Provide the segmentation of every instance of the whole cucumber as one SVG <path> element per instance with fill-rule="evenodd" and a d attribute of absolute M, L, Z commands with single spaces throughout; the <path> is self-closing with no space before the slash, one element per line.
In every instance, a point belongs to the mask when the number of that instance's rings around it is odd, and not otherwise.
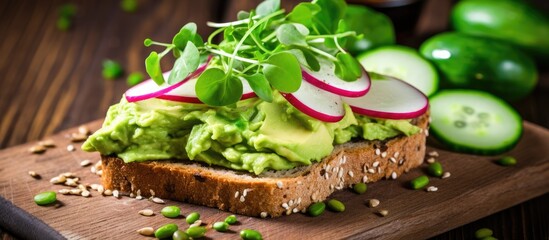
<path fill-rule="evenodd" d="M 535 64 L 531 57 L 521 51 L 506 43 L 493 39 L 468 35 L 454 32 L 447 32 L 432 37 L 423 43 L 420 48 L 420 53 L 425 57 L 434 63 L 441 74 L 441 87 L 446 88 L 464 88 L 484 90 L 509 101 L 514 101 L 523 98 L 531 92 L 537 83 L 538 75 Z"/>
<path fill-rule="evenodd" d="M 355 31 L 357 35 L 364 35 L 359 39 L 349 39 L 347 45 L 348 50 L 354 55 L 357 55 L 367 50 L 382 46 L 395 44 L 395 33 L 392 21 L 384 14 L 371 9 L 365 6 L 357 5 L 348 5 L 344 18 L 349 31 Z"/>
<path fill-rule="evenodd" d="M 486 0 L 462 0 L 454 6 L 451 17 L 452 23 L 456 31 L 469 34 L 494 38 L 509 42 L 521 48 L 537 58 L 541 60 L 549 60 L 549 17 L 536 9 L 525 3 L 518 1 Z"/>

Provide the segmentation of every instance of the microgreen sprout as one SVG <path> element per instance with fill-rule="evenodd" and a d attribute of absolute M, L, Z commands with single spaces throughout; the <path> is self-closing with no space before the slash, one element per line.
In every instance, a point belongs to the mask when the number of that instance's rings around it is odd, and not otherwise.
<path fill-rule="evenodd" d="M 145 61 L 146 71 L 157 84 L 174 84 L 183 80 L 198 68 L 200 64 L 208 64 L 208 68 L 198 76 L 195 89 L 198 99 L 211 106 L 226 106 L 237 102 L 242 97 L 243 81 L 247 81 L 259 98 L 269 102 L 273 100 L 273 90 L 285 93 L 295 92 L 300 88 L 302 79 L 301 70 L 302 66 L 317 72 L 322 67 L 318 59 L 323 57 L 335 65 L 334 74 L 345 81 L 354 81 L 362 75 L 362 66 L 344 49 L 347 39 L 356 37 L 355 32 L 348 30 L 343 19 L 346 6 L 344 0 L 315 0 L 310 3 L 300 3 L 287 14 L 280 6 L 280 0 L 265 0 L 249 12 L 239 11 L 236 21 L 221 23 L 207 22 L 208 26 L 217 28 L 204 42 L 198 33 L 196 24 L 191 22 L 183 26 L 173 38 L 171 43 L 156 42 L 148 38 L 143 42 L 145 46 L 159 46 L 165 49 L 161 52 L 152 51 Z M 160 62 L 171 51 L 176 59 L 168 79 L 163 78 Z M 213 43 L 217 36 L 222 36 L 220 43 Z M 207 56 L 212 56 L 208 63 L 203 62 Z"/>

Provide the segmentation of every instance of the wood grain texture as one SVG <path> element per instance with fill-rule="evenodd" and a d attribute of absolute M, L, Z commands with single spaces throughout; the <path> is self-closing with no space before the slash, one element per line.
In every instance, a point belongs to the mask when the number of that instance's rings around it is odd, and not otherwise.
<path fill-rule="evenodd" d="M 207 20 L 219 21 L 233 18 L 237 8 L 251 9 L 258 1 L 227 0 L 185 1 L 167 0 L 159 1 L 139 0 L 140 8 L 136 13 L 128 14 L 119 9 L 119 1 L 100 0 L 96 1 L 77 0 L 73 1 L 3 0 L 0 4 L 0 75 L 0 148 L 7 148 L 31 141 L 35 141 L 62 130 L 103 117 L 109 105 L 119 100 L 120 96 L 127 87 L 123 79 L 116 81 L 104 81 L 101 76 L 101 62 L 108 58 L 120 61 L 128 72 L 144 71 L 143 60 L 150 49 L 142 47 L 142 40 L 147 37 L 168 42 L 175 32 L 188 21 L 195 21 L 199 26 L 199 30 L 203 35 L 212 30 L 204 26 Z M 492 228 L 499 239 L 549 239 L 549 193 L 539 197 L 513 207 L 441 234 L 433 239 L 471 239 L 473 231 L 482 227 Z M 514 105 L 525 119 L 544 127 L 549 128 L 549 113 L 546 109 L 549 102 L 549 67 L 542 67 L 540 71 L 539 83 L 532 95 Z M 416 29 L 417 33 L 426 34 L 442 30 L 444 19 L 452 0 L 426 0 L 425 7 Z M 75 3 L 78 9 L 73 28 L 67 32 L 61 32 L 55 28 L 58 6 L 68 2 Z M 399 42 L 413 46 L 417 45 L 424 36 L 401 35 Z M 528 0 L 544 11 L 549 12 L 549 2 L 542 0 Z M 3 197 L 9 197 L 12 192 L 0 192 Z M 298 1 L 282 1 L 286 5 L 292 5 Z M 477 216 L 461 223 L 465 224 L 482 216 Z M 535 141 L 530 148 L 535 149 L 540 147 Z M 9 162 L 20 161 L 15 158 L 9 158 Z M 7 160 L 3 160 L 0 165 L 4 165 Z M 4 236 L 0 226 L 0 236 Z M 6 179 L 0 175 L 2 182 Z"/>
<path fill-rule="evenodd" d="M 245 228 L 260 230 L 266 239 L 283 239 L 311 238 L 332 239 L 338 238 L 357 239 L 424 239 L 537 196 L 549 192 L 549 130 L 525 122 L 525 134 L 519 144 L 510 154 L 521 160 L 516 167 L 503 167 L 492 162 L 495 158 L 453 153 L 431 147 L 427 151 L 436 150 L 440 155 L 438 159 L 452 176 L 446 179 L 431 178 L 430 184 L 439 188 L 438 192 L 428 192 L 421 190 L 411 190 L 405 187 L 408 181 L 424 173 L 425 166 L 413 170 L 395 180 L 386 180 L 371 184 L 366 194 L 358 195 L 345 189 L 332 195 L 346 204 L 347 211 L 340 213 L 327 212 L 319 217 L 314 218 L 301 214 L 269 219 L 238 216 L 240 224 L 231 227 L 231 233 L 221 233 L 211 230 L 205 236 L 215 239 L 237 237 L 235 233 Z M 137 229 L 147 226 L 158 227 L 166 223 L 179 222 L 180 227 L 186 227 L 182 220 L 167 219 L 159 214 L 164 205 L 179 205 L 183 215 L 196 211 L 201 213 L 201 218 L 207 227 L 231 214 L 217 209 L 170 201 L 165 204 L 157 204 L 147 200 L 138 200 L 125 196 L 118 198 L 102 196 L 93 190 L 90 198 L 58 194 L 59 205 L 44 207 L 38 206 L 31 200 L 35 193 L 48 190 L 57 190 L 68 187 L 50 184 L 49 179 L 64 172 L 71 172 L 80 178 L 82 183 L 99 183 L 100 179 L 89 171 L 91 167 L 81 167 L 79 163 L 84 159 L 90 159 L 95 163 L 99 158 L 98 153 L 89 153 L 78 150 L 69 153 L 64 146 L 71 144 L 68 135 L 78 129 L 72 129 L 51 137 L 59 145 L 42 154 L 31 154 L 26 150 L 35 143 L 29 143 L 0 151 L 0 164 L 17 159 L 20 164 L 4 164 L 0 165 L 0 194 L 14 204 L 42 220 L 69 239 L 90 239 L 106 236 L 115 239 L 138 238 Z M 380 206 L 374 209 L 366 207 L 365 200 L 375 197 L 381 201 Z M 146 217 L 138 215 L 138 211 L 146 208 L 154 209 L 156 216 Z M 26 174 L 30 169 L 42 175 L 42 179 L 37 180 Z M 389 215 L 383 218 L 375 213 L 380 209 L 389 209 Z M 539 151 L 532 151 L 530 147 L 535 144 L 539 147 Z M 94 129 L 99 127 L 99 122 L 89 125 Z"/>

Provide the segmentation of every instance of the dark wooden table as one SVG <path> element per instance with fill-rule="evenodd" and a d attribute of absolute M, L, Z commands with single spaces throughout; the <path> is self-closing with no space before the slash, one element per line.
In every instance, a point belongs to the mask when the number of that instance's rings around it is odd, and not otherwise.
<path fill-rule="evenodd" d="M 138 12 L 130 13 L 122 11 L 118 1 L 60 1 L 2 0 L 0 4 L 0 110 L 2 116 L 0 124 L 0 149 L 40 139 L 58 131 L 104 117 L 108 106 L 118 101 L 127 87 L 124 78 L 112 81 L 101 78 L 101 63 L 106 59 L 112 59 L 121 63 L 127 72 L 144 71 L 143 61 L 150 49 L 143 47 L 142 40 L 148 37 L 161 41 L 169 41 L 182 25 L 190 21 L 196 22 L 202 35 L 208 34 L 212 30 L 205 26 L 206 21 L 217 21 L 233 19 L 238 9 L 250 9 L 258 1 L 222 1 L 208 0 L 186 1 L 162 1 L 140 0 Z M 549 193 L 437 236 L 432 239 L 471 239 L 475 230 L 484 227 L 492 228 L 496 237 L 500 239 L 549 239 Z M 421 14 L 414 28 L 399 29 L 398 38 L 400 43 L 416 47 L 423 38 L 431 34 L 448 29 L 448 12 L 452 4 L 452 0 L 426 0 L 421 9 Z M 527 121 L 549 128 L 549 112 L 546 107 L 549 102 L 549 67 L 540 68 L 539 84 L 531 96 L 513 104 Z M 66 32 L 56 29 L 58 6 L 68 2 L 78 6 L 73 28 Z M 549 8 L 546 0 L 530 0 L 534 4 L 549 13 Z M 11 239 L 15 237 L 3 231 L 0 225 L 0 239 Z M 297 1 L 285 1 L 283 5 L 290 6 Z"/>

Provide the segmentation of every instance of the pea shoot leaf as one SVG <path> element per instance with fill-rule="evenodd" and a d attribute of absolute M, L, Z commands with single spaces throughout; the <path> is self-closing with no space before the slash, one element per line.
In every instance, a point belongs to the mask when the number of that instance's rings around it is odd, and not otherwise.
<path fill-rule="evenodd" d="M 335 73 L 340 79 L 347 81 L 354 81 L 359 78 L 362 74 L 362 68 L 360 64 L 354 57 L 347 53 L 343 53 L 341 52 L 336 55 L 338 62 L 336 62 Z"/>
<path fill-rule="evenodd" d="M 252 75 L 244 75 L 243 77 L 249 84 L 252 89 L 257 95 L 258 97 L 267 102 L 272 102 L 273 100 L 273 96 L 271 87 L 265 76 L 259 73 L 256 73 Z"/>
<path fill-rule="evenodd" d="M 248 19 L 250 17 L 250 13 L 245 11 L 239 11 L 237 14 L 237 20 L 241 20 Z"/>
<path fill-rule="evenodd" d="M 300 23 L 306 26 L 311 26 L 312 22 L 313 16 L 321 10 L 320 6 L 316 4 L 306 2 L 302 2 L 295 6 L 292 11 L 288 14 L 288 19 L 293 22 L 298 23 Z"/>
<path fill-rule="evenodd" d="M 199 99 L 204 103 L 211 106 L 224 106 L 236 103 L 241 98 L 243 90 L 242 81 L 238 78 L 230 75 L 226 75 L 224 71 L 218 68 L 209 68 L 203 72 L 197 80 L 195 91 Z"/>
<path fill-rule="evenodd" d="M 297 59 L 293 54 L 286 51 L 282 51 L 284 52 L 279 52 L 272 55 L 262 64 L 263 68 L 262 72 L 273 87 L 279 91 L 288 93 L 297 91 L 300 87 L 302 78 L 300 65 Z"/>
<path fill-rule="evenodd" d="M 293 25 L 295 24 L 284 24 L 280 26 L 279 26 L 276 31 L 276 36 L 280 43 L 281 43 L 288 46 L 296 45 L 294 46 L 301 46 L 305 47 L 308 46 L 307 41 L 306 43 L 305 36 Z"/>
<path fill-rule="evenodd" d="M 265 16 L 275 12 L 276 11 L 280 9 L 280 0 L 266 0 L 262 2 L 257 6 L 256 11 L 257 15 L 261 16 Z"/>
<path fill-rule="evenodd" d="M 196 24 L 192 22 L 190 22 L 183 26 L 180 30 L 174 37 L 172 41 L 172 42 L 179 50 L 183 50 L 185 47 L 188 41 L 192 41 L 195 39 L 197 28 Z"/>
<path fill-rule="evenodd" d="M 182 80 L 197 69 L 200 62 L 200 55 L 198 50 L 195 45 L 191 42 L 187 42 L 186 46 L 181 55 L 175 62 L 172 70 L 169 76 L 168 80 L 168 84 L 174 84 Z"/>
<path fill-rule="evenodd" d="M 320 66 L 319 62 L 313 53 L 309 50 L 305 48 L 296 48 L 288 50 L 288 52 L 292 53 L 297 59 L 299 61 L 300 65 L 304 66 L 312 70 L 313 71 L 318 71 L 320 70 Z"/>
<path fill-rule="evenodd" d="M 318 34 L 331 34 L 336 32 L 338 25 L 339 20 L 345 15 L 346 8 L 346 4 L 344 0 L 319 0 L 315 3 L 322 9 L 313 16 L 312 23 Z"/>
<path fill-rule="evenodd" d="M 165 83 L 160 64 L 160 59 L 157 52 L 153 51 L 152 51 L 148 57 L 146 58 L 145 63 L 146 71 L 156 84 L 160 85 L 164 83 Z"/>

